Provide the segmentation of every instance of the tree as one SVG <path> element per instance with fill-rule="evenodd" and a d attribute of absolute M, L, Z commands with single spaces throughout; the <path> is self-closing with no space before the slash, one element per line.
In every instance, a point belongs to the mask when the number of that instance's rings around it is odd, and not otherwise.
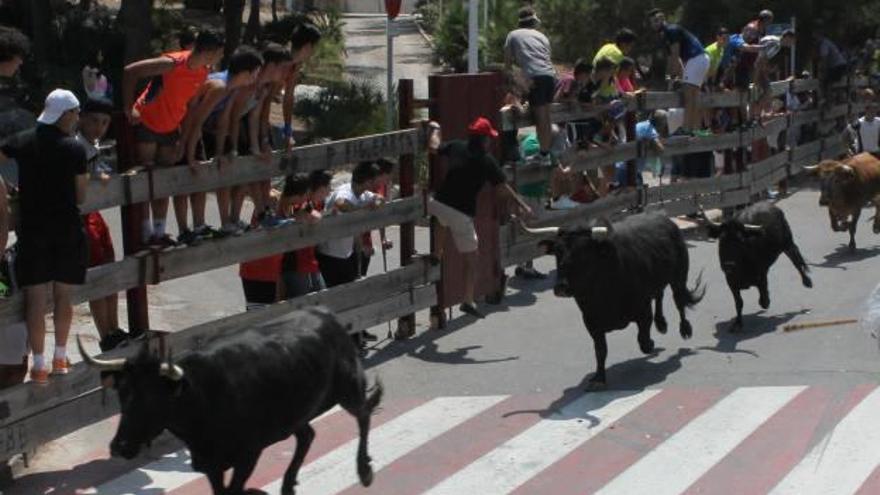
<path fill-rule="evenodd" d="M 242 17 L 244 9 L 245 0 L 224 0 L 225 36 L 225 54 L 227 58 L 233 53 L 240 43 L 242 30 Z"/>
<path fill-rule="evenodd" d="M 125 35 L 125 49 L 124 62 L 127 64 L 151 55 L 151 49 L 150 44 L 153 33 L 152 15 L 153 0 L 122 0 L 118 20 Z"/>

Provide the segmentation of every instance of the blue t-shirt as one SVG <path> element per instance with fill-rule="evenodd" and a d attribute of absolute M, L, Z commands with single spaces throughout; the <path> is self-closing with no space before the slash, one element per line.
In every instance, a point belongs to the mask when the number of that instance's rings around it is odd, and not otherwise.
<path fill-rule="evenodd" d="M 741 47 L 746 44 L 744 39 L 741 34 L 730 35 L 728 43 L 725 47 L 723 55 L 719 66 L 719 70 L 723 70 L 731 61 L 732 58 L 738 55 Z"/>
<path fill-rule="evenodd" d="M 690 32 L 676 24 L 667 24 L 663 29 L 663 38 L 667 46 L 670 47 L 674 44 L 679 43 L 679 55 L 684 63 L 691 59 L 705 53 L 704 47 L 696 37 Z"/>

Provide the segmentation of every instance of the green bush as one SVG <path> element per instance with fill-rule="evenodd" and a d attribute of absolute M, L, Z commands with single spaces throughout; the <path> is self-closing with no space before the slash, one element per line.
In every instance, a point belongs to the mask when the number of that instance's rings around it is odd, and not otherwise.
<path fill-rule="evenodd" d="M 431 2 L 423 2 L 418 5 L 414 12 L 420 16 L 419 21 L 423 29 L 430 34 L 434 34 L 437 30 L 440 20 L 440 10 L 439 3 L 435 1 Z"/>
<path fill-rule="evenodd" d="M 301 98 L 297 100 L 294 111 L 295 115 L 306 122 L 314 139 L 321 138 L 342 139 L 381 132 L 385 131 L 385 101 L 381 92 L 370 81 L 342 81 L 331 83 L 321 89 L 314 98 Z"/>
<path fill-rule="evenodd" d="M 434 54 L 437 62 L 450 68 L 456 72 L 466 72 L 468 64 L 467 58 L 468 46 L 468 14 L 461 2 L 450 1 L 436 33 Z"/>
<path fill-rule="evenodd" d="M 313 22 L 322 34 L 322 39 L 308 64 L 303 69 L 304 78 L 303 82 L 309 84 L 323 84 L 327 82 L 339 81 L 343 80 L 345 46 L 342 17 L 338 11 L 332 10 L 325 12 L 317 12 L 307 13 L 297 12 L 281 17 L 276 21 L 266 23 L 263 27 L 260 40 L 264 42 L 272 41 L 286 45 L 295 26 L 303 22 Z"/>

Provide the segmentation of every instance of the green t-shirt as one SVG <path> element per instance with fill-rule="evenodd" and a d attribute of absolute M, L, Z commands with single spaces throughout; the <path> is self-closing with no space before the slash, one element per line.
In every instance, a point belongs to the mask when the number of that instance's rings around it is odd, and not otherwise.
<path fill-rule="evenodd" d="M 718 69 L 723 55 L 724 49 L 719 46 L 717 42 L 715 42 L 705 48 L 705 53 L 709 56 L 710 62 L 709 75 L 715 75 Z"/>
<path fill-rule="evenodd" d="M 612 61 L 615 65 L 619 65 L 623 58 L 625 57 L 623 53 L 617 45 L 613 43 L 609 43 L 602 46 L 595 56 L 593 62 L 594 67 L 601 58 L 607 58 Z"/>
<path fill-rule="evenodd" d="M 521 156 L 525 159 L 535 156 L 540 152 L 540 145 L 536 133 L 530 133 L 521 141 L 520 146 Z M 544 198 L 547 187 L 547 181 L 540 181 L 542 182 L 524 184 L 517 187 L 519 194 L 532 198 Z"/>

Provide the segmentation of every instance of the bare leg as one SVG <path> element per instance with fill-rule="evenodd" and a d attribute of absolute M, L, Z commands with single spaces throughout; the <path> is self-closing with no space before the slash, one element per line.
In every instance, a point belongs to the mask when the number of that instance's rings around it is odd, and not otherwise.
<path fill-rule="evenodd" d="M 25 302 L 26 324 L 28 331 L 30 346 L 33 354 L 43 354 L 45 345 L 45 319 L 49 284 L 38 284 L 40 285 L 29 286 L 24 288 Z"/>
<path fill-rule="evenodd" d="M 156 162 L 157 148 L 156 143 L 146 142 L 138 142 L 136 145 L 136 159 L 139 166 L 149 169 L 153 168 Z M 144 239 L 145 242 L 149 240 L 148 238 L 152 231 L 152 225 L 150 222 L 150 208 L 146 208 L 144 221 L 150 225 L 150 228 L 144 233 L 148 235 Z M 157 202 L 153 202 L 151 205 L 154 212 L 161 206 Z M 164 210 L 167 212 L 167 202 Z"/>
<path fill-rule="evenodd" d="M 71 326 L 73 313 L 73 307 L 71 299 L 72 285 L 56 282 L 53 284 L 54 300 L 54 306 L 53 319 L 55 330 L 55 346 L 66 346 Z"/>
<path fill-rule="evenodd" d="M 189 230 L 188 225 L 188 196 L 184 195 L 185 196 L 175 196 L 173 199 L 175 216 L 178 227 L 178 232 L 182 233 Z M 166 207 L 167 209 L 167 202 Z"/>
<path fill-rule="evenodd" d="M 216 193 L 219 215 L 221 226 L 229 224 L 234 221 L 230 215 L 231 209 L 231 192 L 230 188 L 223 188 L 215 192 Z M 202 213 L 202 218 L 204 218 L 204 213 Z"/>
<path fill-rule="evenodd" d="M 699 105 L 699 100 L 700 88 L 696 86 L 688 84 L 685 84 L 683 89 L 685 109 L 685 124 L 686 128 L 692 131 L 700 128 L 701 117 L 701 113 Z"/>
<path fill-rule="evenodd" d="M 107 309 L 107 319 L 110 325 L 111 331 L 119 328 L 118 315 L 118 293 L 113 294 L 105 298 Z"/>
<path fill-rule="evenodd" d="M 533 111 L 536 125 L 536 130 L 541 152 L 547 152 L 551 149 L 552 143 L 552 126 L 549 105 L 544 105 L 535 107 Z"/>
<path fill-rule="evenodd" d="M 156 149 L 156 167 L 166 167 L 174 165 L 175 153 L 175 146 L 161 146 Z M 166 198 L 154 200 L 152 203 L 153 215 L 153 221 L 160 220 L 165 221 L 167 218 L 169 200 Z M 181 215 L 177 211 L 177 206 L 181 198 L 174 197 L 175 207 L 175 213 L 178 219 L 178 226 L 181 227 L 180 221 Z M 186 207 L 185 198 L 183 198 L 183 225 L 184 229 L 186 225 Z"/>
<path fill-rule="evenodd" d="M 89 301 L 89 307 L 97 330 L 101 338 L 105 337 L 117 327 L 111 325 L 110 321 L 108 321 L 109 311 L 107 302 L 107 298 L 103 298 Z"/>
<path fill-rule="evenodd" d="M 240 221 L 244 201 L 248 187 L 246 186 L 237 186 L 232 189 L 232 201 L 230 221 L 234 223 Z"/>
<path fill-rule="evenodd" d="M 475 282 L 475 273 L 477 269 L 477 253 L 475 252 L 464 254 L 465 264 L 464 276 L 465 284 L 464 302 L 468 304 L 474 304 Z"/>
<path fill-rule="evenodd" d="M 207 196 L 203 191 L 202 193 L 195 193 L 190 195 L 190 201 L 192 205 L 193 227 L 206 225 L 205 215 Z M 221 220 L 224 218 L 221 214 Z"/>

